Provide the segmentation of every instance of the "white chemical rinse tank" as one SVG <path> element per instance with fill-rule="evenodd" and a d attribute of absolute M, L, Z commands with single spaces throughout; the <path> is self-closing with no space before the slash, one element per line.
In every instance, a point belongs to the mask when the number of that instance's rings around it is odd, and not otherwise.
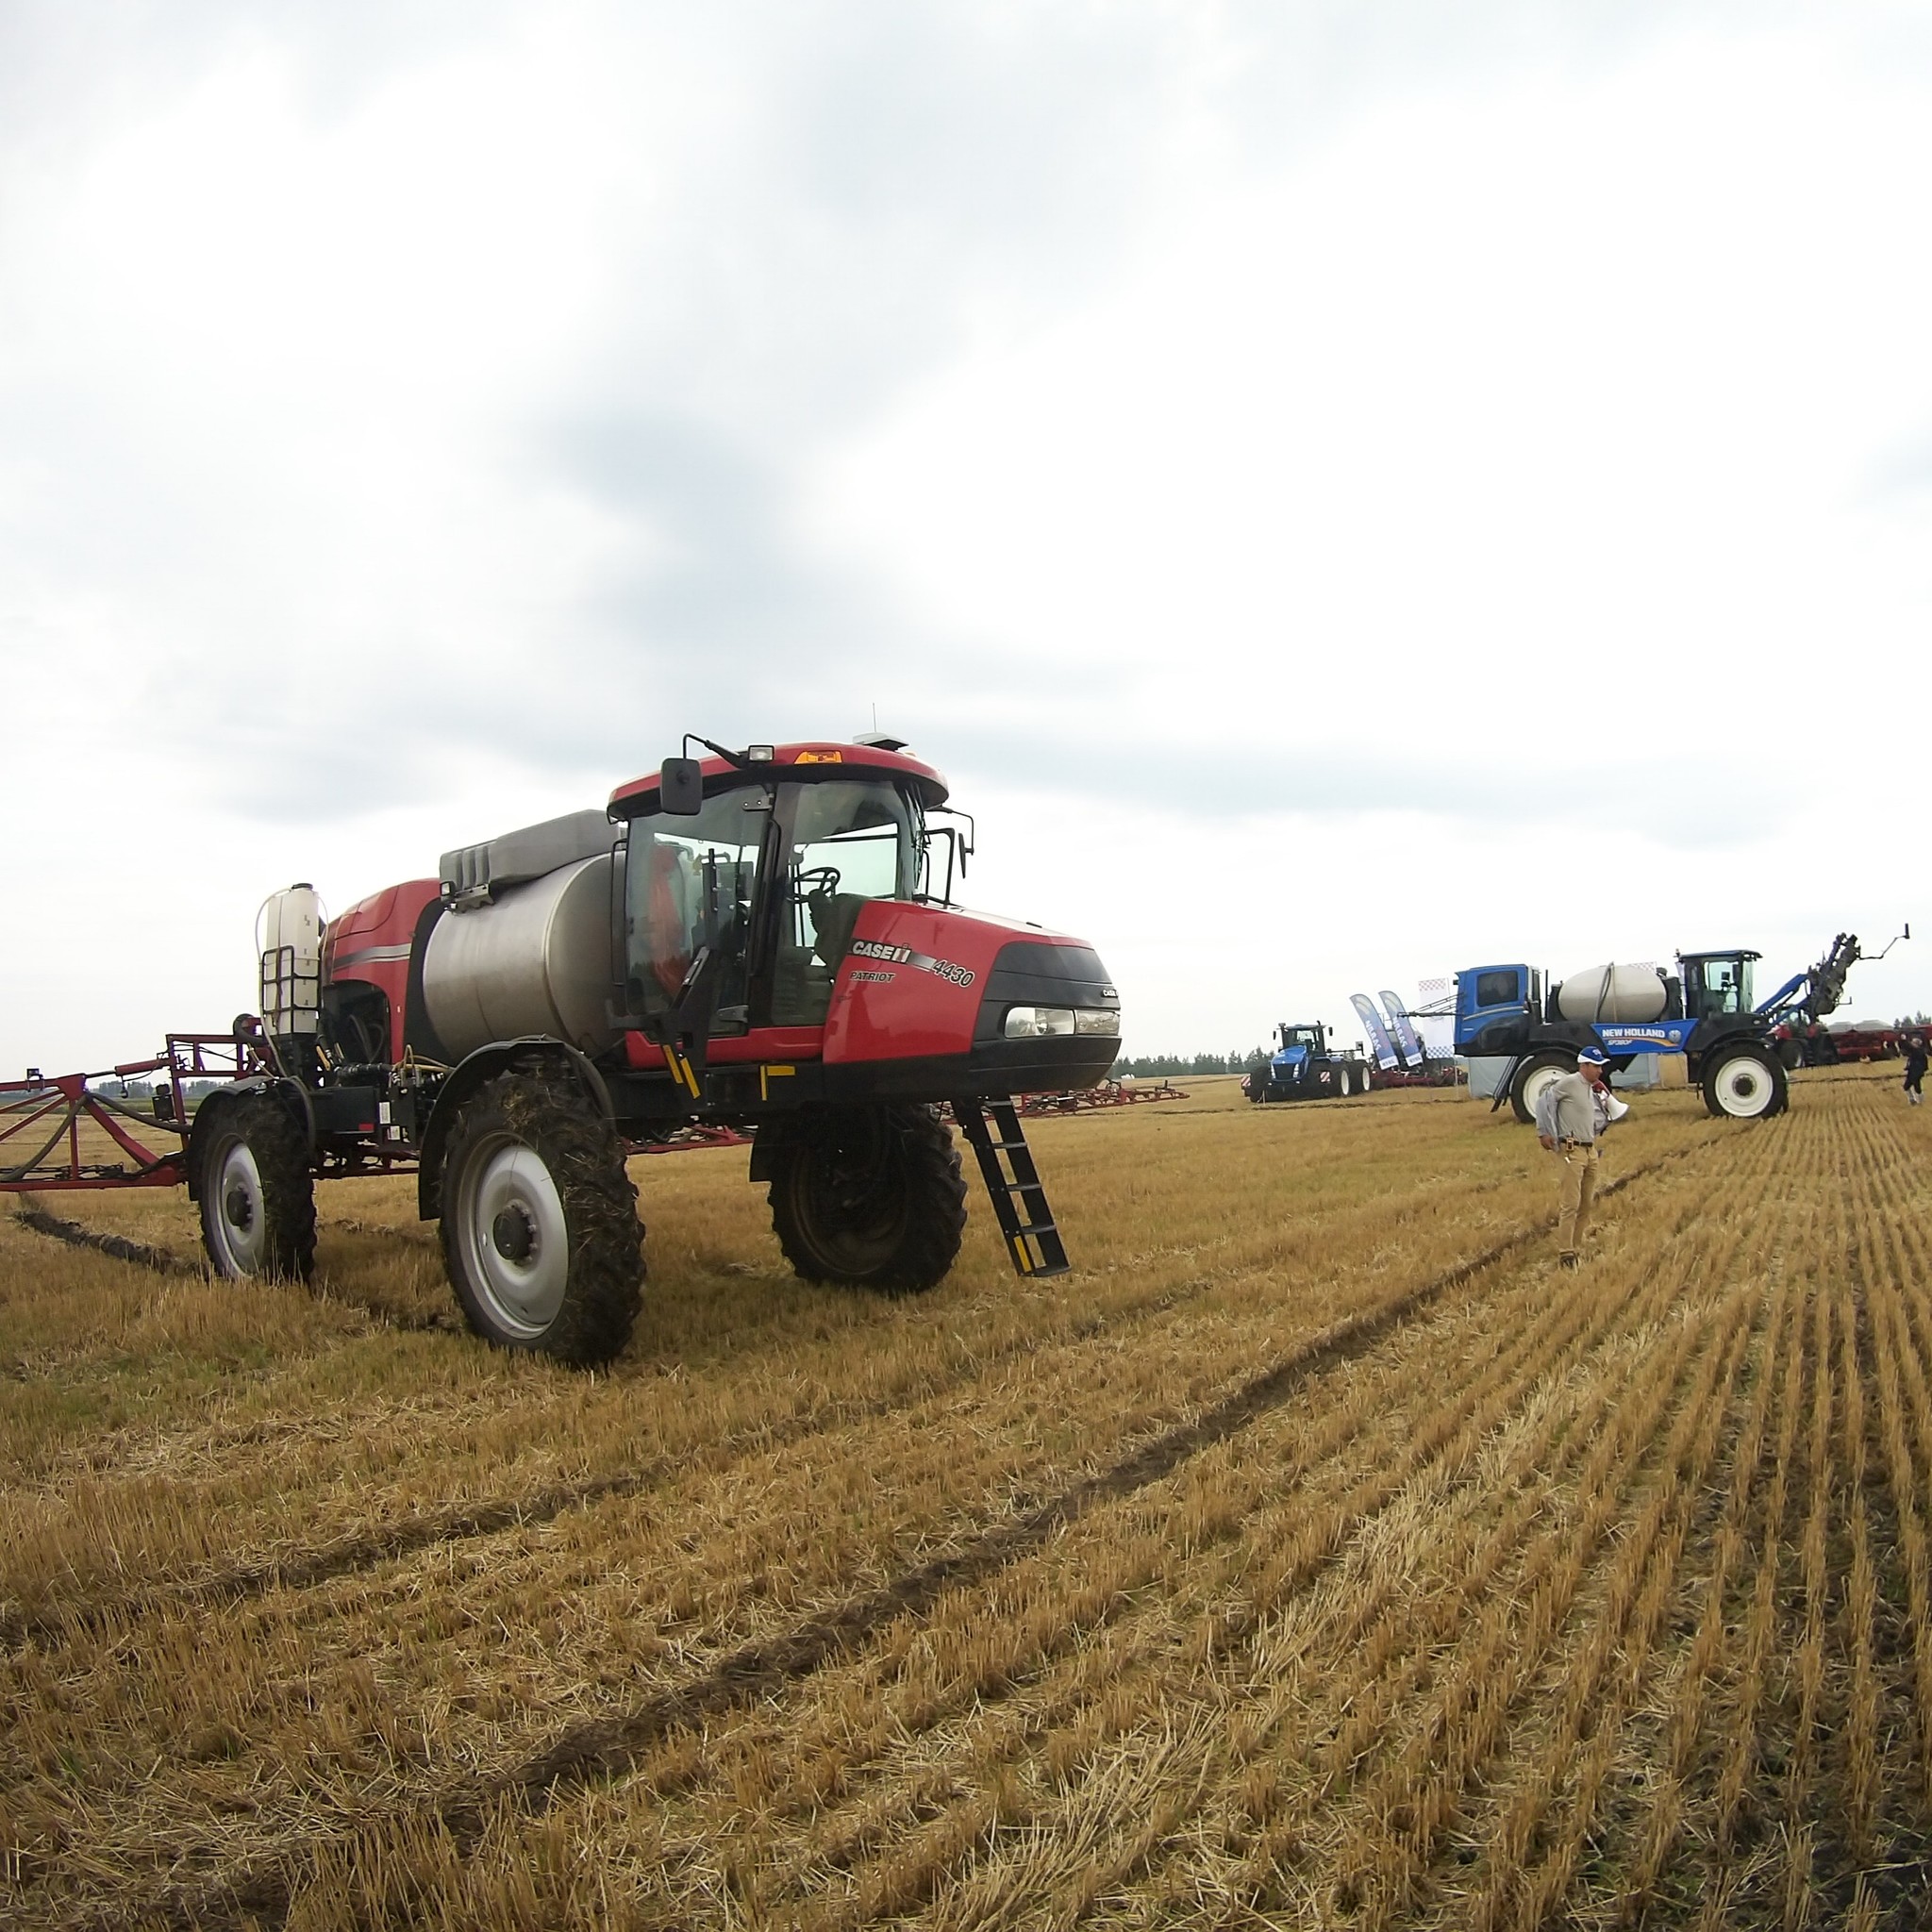
<path fill-rule="evenodd" d="M 270 1036 L 282 1039 L 317 1033 L 321 1000 L 321 962 L 325 926 L 322 901 L 310 883 L 301 882 L 268 896 L 257 917 L 259 939 L 259 1012 Z"/>
<path fill-rule="evenodd" d="M 1568 976 L 1556 988 L 1553 1002 L 1558 1014 L 1564 1021 L 1625 1024 L 1656 1022 L 1666 1013 L 1669 993 L 1662 972 L 1653 965 L 1609 963 L 1585 969 Z"/>

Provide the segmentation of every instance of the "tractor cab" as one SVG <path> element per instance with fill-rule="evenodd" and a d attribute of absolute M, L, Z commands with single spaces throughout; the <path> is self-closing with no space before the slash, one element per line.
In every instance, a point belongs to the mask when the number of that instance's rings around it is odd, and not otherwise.
<path fill-rule="evenodd" d="M 1750 949 L 1679 954 L 1685 1018 L 1701 1021 L 1747 1016 L 1753 1012 L 1753 965 L 1762 955 Z"/>
<path fill-rule="evenodd" d="M 1298 1064 L 1311 1058 L 1324 1058 L 1326 1054 L 1324 1027 L 1320 1023 L 1307 1024 L 1281 1023 L 1276 1028 L 1278 1048 L 1273 1058 L 1277 1064 Z"/>

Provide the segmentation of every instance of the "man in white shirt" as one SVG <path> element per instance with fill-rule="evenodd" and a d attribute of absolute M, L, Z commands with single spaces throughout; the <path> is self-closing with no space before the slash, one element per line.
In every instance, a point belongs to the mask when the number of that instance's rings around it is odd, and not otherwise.
<path fill-rule="evenodd" d="M 1579 1051 L 1576 1072 L 1547 1083 L 1535 1108 L 1539 1137 L 1543 1149 L 1559 1154 L 1563 1162 L 1559 1208 L 1560 1265 L 1573 1269 L 1578 1266 L 1581 1243 L 1594 1194 L 1597 1172 L 1598 1091 L 1607 1074 L 1608 1060 L 1601 1048 L 1591 1044 Z"/>

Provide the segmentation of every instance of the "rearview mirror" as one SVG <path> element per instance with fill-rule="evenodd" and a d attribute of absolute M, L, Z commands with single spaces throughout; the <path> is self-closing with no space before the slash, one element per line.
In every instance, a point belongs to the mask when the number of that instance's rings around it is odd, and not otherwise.
<path fill-rule="evenodd" d="M 660 770 L 660 809 L 664 814 L 677 816 L 695 816 L 701 811 L 703 805 L 703 782 L 700 760 L 684 758 L 673 758 L 664 760 Z"/>

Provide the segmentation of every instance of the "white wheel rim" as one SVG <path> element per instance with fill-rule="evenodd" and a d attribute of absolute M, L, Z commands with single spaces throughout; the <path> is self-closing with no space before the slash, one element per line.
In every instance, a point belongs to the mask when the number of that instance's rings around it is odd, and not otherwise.
<path fill-rule="evenodd" d="M 458 1230 L 470 1280 L 502 1329 L 523 1340 L 542 1336 L 561 1307 L 569 1276 L 568 1226 L 558 1191 L 540 1157 L 529 1147 L 506 1138 L 478 1149 L 469 1163 L 458 1205 Z"/>
<path fill-rule="evenodd" d="M 1563 1069 L 1556 1066 L 1545 1066 L 1533 1070 L 1524 1080 L 1523 1090 L 1524 1101 L 1533 1117 L 1543 1093 L 1551 1083 L 1563 1076 Z"/>
<path fill-rule="evenodd" d="M 260 1270 L 268 1246 L 265 1205 L 258 1165 L 246 1142 L 238 1139 L 227 1147 L 217 1169 L 213 1224 L 225 1272 L 240 1275 L 252 1275 Z"/>
<path fill-rule="evenodd" d="M 1717 1093 L 1724 1111 L 1732 1117 L 1754 1118 L 1766 1111 L 1773 1098 L 1774 1085 L 1769 1070 L 1752 1058 L 1740 1057 L 1725 1062 L 1716 1075 Z"/>

